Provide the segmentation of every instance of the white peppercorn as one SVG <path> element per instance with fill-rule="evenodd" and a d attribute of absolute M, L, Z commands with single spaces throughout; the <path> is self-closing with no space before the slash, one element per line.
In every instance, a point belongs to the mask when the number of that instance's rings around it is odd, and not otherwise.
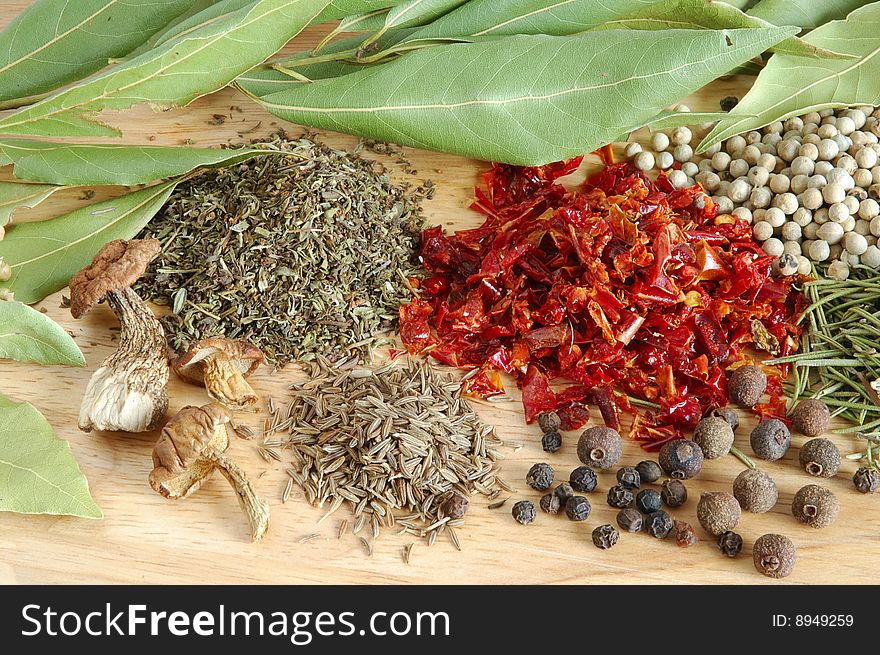
<path fill-rule="evenodd" d="M 744 179 L 740 178 L 733 181 L 728 188 L 727 195 L 733 202 L 740 203 L 746 200 L 750 195 L 752 189 L 748 182 Z"/>
<path fill-rule="evenodd" d="M 755 187 L 750 194 L 749 199 L 752 204 L 755 208 L 765 208 L 769 206 L 772 200 L 772 192 L 766 187 Z"/>
<path fill-rule="evenodd" d="M 781 227 L 781 235 L 784 240 L 790 242 L 796 242 L 801 238 L 802 234 L 801 226 L 794 222 L 788 221 Z"/>
<path fill-rule="evenodd" d="M 811 260 L 815 262 L 821 262 L 827 260 L 830 256 L 830 246 L 825 240 L 816 240 L 811 243 L 809 247 L 808 254 Z"/>
<path fill-rule="evenodd" d="M 775 170 L 777 163 L 775 154 L 765 153 L 757 159 L 756 165 L 766 168 L 769 172 Z"/>
<path fill-rule="evenodd" d="M 831 263 L 826 270 L 828 277 L 832 279 L 841 280 L 846 280 L 850 274 L 849 266 L 843 262 L 838 260 Z"/>
<path fill-rule="evenodd" d="M 873 177 L 871 171 L 866 168 L 859 168 L 852 176 L 855 187 L 867 188 L 871 184 L 873 183 Z"/>
<path fill-rule="evenodd" d="M 704 153 L 707 157 L 711 158 L 714 154 L 720 151 L 723 143 L 719 142 L 714 144 L 705 150 Z"/>
<path fill-rule="evenodd" d="M 741 153 L 742 157 L 750 166 L 754 166 L 762 153 L 758 147 L 754 145 L 748 145 Z"/>
<path fill-rule="evenodd" d="M 838 134 L 837 128 L 832 124 L 824 123 L 818 127 L 816 134 L 822 139 L 831 139 Z"/>
<path fill-rule="evenodd" d="M 816 124 L 820 123 L 821 119 L 819 112 L 813 111 L 806 114 L 802 117 L 803 122 L 805 126 L 811 124 Z"/>
<path fill-rule="evenodd" d="M 790 190 L 797 194 L 803 193 L 809 186 L 809 177 L 806 175 L 799 174 L 801 175 L 794 175 L 790 180 Z"/>
<path fill-rule="evenodd" d="M 655 132 L 651 138 L 651 144 L 654 150 L 659 152 L 664 151 L 669 147 L 670 143 L 669 136 L 662 132 Z"/>
<path fill-rule="evenodd" d="M 624 153 L 627 158 L 633 158 L 637 154 L 642 151 L 642 145 L 636 142 L 632 142 L 627 144 L 625 148 Z"/>
<path fill-rule="evenodd" d="M 819 161 L 815 163 L 814 170 L 814 174 L 818 174 L 820 175 L 827 176 L 830 171 L 833 170 L 834 166 L 830 161 Z"/>
<path fill-rule="evenodd" d="M 812 143 L 808 142 L 801 145 L 798 152 L 798 157 L 805 157 L 809 159 L 814 162 L 819 158 L 819 149 L 817 144 Z"/>
<path fill-rule="evenodd" d="M 856 127 L 854 121 L 850 118 L 846 116 L 841 116 L 837 118 L 836 127 L 839 133 L 843 135 L 847 135 L 855 131 Z"/>
<path fill-rule="evenodd" d="M 841 225 L 846 233 L 854 230 L 856 222 L 856 220 L 853 216 L 849 216 Z"/>
<path fill-rule="evenodd" d="M 858 167 L 856 160 L 851 156 L 847 154 L 839 156 L 836 162 L 836 168 L 841 168 L 850 175 L 852 175 Z"/>
<path fill-rule="evenodd" d="M 779 207 L 772 207 L 768 209 L 764 215 L 763 220 L 769 223 L 774 228 L 781 228 L 786 221 L 786 215 Z"/>
<path fill-rule="evenodd" d="M 654 168 L 655 163 L 655 159 L 652 153 L 645 151 L 637 153 L 633 161 L 633 165 L 639 170 L 644 171 L 649 171 Z"/>
<path fill-rule="evenodd" d="M 772 225 L 765 221 L 761 221 L 754 224 L 752 229 L 754 238 L 760 242 L 764 242 L 773 236 L 774 229 Z"/>
<path fill-rule="evenodd" d="M 692 139 L 692 131 L 687 127 L 678 127 L 673 132 L 670 139 L 673 144 L 678 145 L 682 145 L 689 144 Z"/>
<path fill-rule="evenodd" d="M 717 173 L 710 171 L 702 171 L 696 177 L 696 181 L 702 185 L 705 190 L 712 192 L 718 189 L 721 181 L 719 176 Z"/>
<path fill-rule="evenodd" d="M 681 167 L 681 171 L 685 173 L 689 177 L 694 178 L 700 171 L 700 170 L 697 164 L 691 161 L 682 163 Z"/>
<path fill-rule="evenodd" d="M 798 256 L 802 254 L 802 246 L 800 241 L 796 240 L 792 240 L 790 241 L 785 241 L 783 245 L 784 254 L 790 254 L 788 255 Z"/>
<path fill-rule="evenodd" d="M 800 145 L 796 140 L 785 138 L 777 144 L 777 153 L 784 161 L 789 162 L 798 156 L 798 152 Z"/>
<path fill-rule="evenodd" d="M 774 199 L 773 206 L 779 208 L 784 214 L 789 215 L 793 214 L 797 210 L 799 203 L 796 195 L 790 192 L 777 195 Z"/>
<path fill-rule="evenodd" d="M 858 166 L 861 168 L 869 169 L 877 165 L 878 161 L 877 153 L 873 149 L 867 148 L 860 148 L 855 155 L 855 160 Z"/>
<path fill-rule="evenodd" d="M 750 170 L 749 175 L 750 182 L 757 186 L 764 186 L 758 182 L 766 172 L 769 179 L 769 187 L 773 193 L 784 193 L 789 191 L 790 187 L 790 178 L 782 174 L 773 174 L 771 178 L 765 168 L 755 166 Z"/>
<path fill-rule="evenodd" d="M 849 215 L 855 215 L 858 211 L 860 204 L 859 199 L 854 195 L 848 194 L 844 199 L 843 203 L 846 207 L 848 211 Z"/>
<path fill-rule="evenodd" d="M 717 171 L 723 171 L 728 168 L 731 160 L 731 157 L 729 153 L 721 151 L 714 154 L 711 159 L 712 166 Z"/>
<path fill-rule="evenodd" d="M 672 186 L 678 189 L 687 186 L 688 177 L 685 173 L 680 170 L 673 170 L 668 173 L 667 177 Z"/>
<path fill-rule="evenodd" d="M 729 197 L 725 196 L 713 196 L 712 198 L 714 202 L 718 205 L 718 213 L 730 213 L 734 208 L 734 203 Z"/>
<path fill-rule="evenodd" d="M 689 161 L 693 156 L 693 148 L 689 145 L 683 144 L 675 147 L 673 151 L 673 155 L 676 161 L 683 162 Z"/>
<path fill-rule="evenodd" d="M 880 268 L 880 249 L 875 245 L 870 245 L 865 252 L 860 258 L 860 263 L 873 268 Z"/>
<path fill-rule="evenodd" d="M 821 225 L 829 220 L 828 215 L 828 211 L 827 207 L 820 207 L 813 212 L 813 219 L 814 223 Z"/>
<path fill-rule="evenodd" d="M 737 135 L 727 140 L 724 147 L 727 154 L 732 155 L 733 153 L 742 151 L 748 144 L 743 136 Z"/>
<path fill-rule="evenodd" d="M 802 228 L 806 225 L 812 222 L 812 212 L 808 209 L 804 207 L 799 207 L 792 215 L 791 220 L 800 227 Z"/>
<path fill-rule="evenodd" d="M 656 167 L 659 169 L 664 170 L 668 169 L 672 167 L 674 163 L 674 159 L 673 154 L 667 151 L 662 151 L 657 153 L 656 158 Z"/>
<path fill-rule="evenodd" d="M 816 134 L 806 134 L 802 136 L 801 143 L 804 144 L 808 144 L 813 145 L 818 147 L 818 145 L 821 141 L 821 137 Z"/>
<path fill-rule="evenodd" d="M 821 190 L 827 183 L 826 179 L 823 175 L 815 174 L 808 178 L 807 183 L 807 188 L 816 188 Z"/>
<path fill-rule="evenodd" d="M 791 170 L 794 175 L 804 175 L 808 176 L 813 174 L 814 168 L 814 160 L 811 159 L 805 156 L 800 155 L 791 161 Z"/>
<path fill-rule="evenodd" d="M 733 159 L 730 164 L 729 169 L 729 173 L 732 177 L 736 178 L 744 176 L 748 173 L 750 167 L 748 163 L 745 159 Z"/>
<path fill-rule="evenodd" d="M 822 160 L 829 161 L 831 160 L 839 154 L 839 147 L 833 139 L 827 138 L 823 138 L 819 143 L 817 147 L 818 158 Z"/>
<path fill-rule="evenodd" d="M 843 223 L 849 216 L 849 209 L 843 202 L 839 202 L 833 204 L 828 207 L 828 215 L 831 222 L 836 223 Z"/>
<path fill-rule="evenodd" d="M 860 219 L 856 221 L 854 229 L 855 232 L 864 236 L 870 236 L 870 220 Z"/>
<path fill-rule="evenodd" d="M 798 268 L 797 273 L 801 275 L 807 275 L 811 274 L 812 270 L 812 264 L 810 260 L 802 255 L 797 258 L 798 262 Z"/>
<path fill-rule="evenodd" d="M 731 213 L 739 218 L 743 220 L 747 223 L 751 224 L 753 220 L 753 216 L 752 212 L 746 206 L 741 206 L 734 209 Z"/>
<path fill-rule="evenodd" d="M 805 209 L 814 210 L 822 206 L 823 200 L 823 194 L 818 188 L 806 188 L 801 194 L 800 199 L 800 203 Z"/>
<path fill-rule="evenodd" d="M 828 222 L 822 225 L 821 225 L 817 232 L 817 237 L 829 245 L 834 245 L 840 242 L 844 234 L 844 228 L 838 223 Z"/>
<path fill-rule="evenodd" d="M 781 256 L 784 252 L 784 247 L 782 241 L 774 237 L 772 237 L 765 240 L 762 246 L 766 254 L 773 256 Z"/>
<path fill-rule="evenodd" d="M 765 134 L 762 138 L 762 143 L 772 147 L 776 146 L 783 138 L 783 134 L 776 132 Z M 747 146 L 743 153 L 743 158 L 749 159 L 745 156 L 745 152 L 752 146 Z M 761 150 L 758 150 L 759 155 Z"/>
<path fill-rule="evenodd" d="M 833 182 L 829 182 L 822 190 L 823 198 L 827 204 L 841 203 L 845 196 L 845 190 L 840 184 Z"/>
<path fill-rule="evenodd" d="M 802 235 L 805 240 L 812 240 L 816 238 L 817 232 L 820 226 L 817 222 L 813 222 L 806 225 L 802 226 Z M 805 241 L 802 245 L 803 252 L 808 252 L 808 246 Z"/>
<path fill-rule="evenodd" d="M 864 236 L 854 231 L 850 232 L 846 233 L 843 239 L 843 246 L 847 253 L 858 256 L 861 255 L 867 251 L 868 245 L 867 241 Z"/>

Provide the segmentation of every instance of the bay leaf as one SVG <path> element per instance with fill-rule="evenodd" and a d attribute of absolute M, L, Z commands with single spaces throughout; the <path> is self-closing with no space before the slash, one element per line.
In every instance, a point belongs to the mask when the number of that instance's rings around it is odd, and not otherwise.
<path fill-rule="evenodd" d="M 31 514 L 66 515 L 96 519 L 102 518 L 103 514 L 90 495 L 88 483 L 78 466 L 67 442 L 59 438 L 44 417 L 29 403 L 13 401 L 0 394 L 0 511 Z"/>
<path fill-rule="evenodd" d="M 189 25 L 194 17 L 209 9 L 213 6 L 223 2 L 223 0 L 191 0 L 189 8 L 184 12 L 168 23 L 161 29 L 155 33 L 142 45 L 129 55 L 138 55 L 161 44 L 170 39 L 169 35 L 173 35 L 180 32 L 180 26 L 184 24 Z"/>
<path fill-rule="evenodd" d="M 408 0 L 388 10 L 383 28 L 384 32 L 390 29 L 420 26 L 429 23 L 466 3 L 468 0 Z"/>
<path fill-rule="evenodd" d="M 20 208 L 31 208 L 36 206 L 62 187 L 51 185 L 47 185 L 0 181 L 0 228 L 12 220 L 13 213 Z"/>
<path fill-rule="evenodd" d="M 714 144 L 739 133 L 760 128 L 773 122 L 812 111 L 851 105 L 880 105 L 880 3 L 875 3 L 853 12 L 846 20 L 830 22 L 808 33 L 803 39 L 820 47 L 832 49 L 856 56 L 854 60 L 813 59 L 781 54 L 772 57 L 749 91 L 726 117 L 720 121 L 698 146 L 699 153 Z"/>
<path fill-rule="evenodd" d="M 85 366 L 85 360 L 80 350 L 70 335 L 46 315 L 20 302 L 6 301 L 0 304 L 0 359 L 8 359 L 23 362 L 32 362 L 44 365 L 59 365 L 79 367 Z"/>
<path fill-rule="evenodd" d="M 23 105 L 32 98 L 89 75 L 106 66 L 108 59 L 126 55 L 170 21 L 188 9 L 194 0 L 45 0 L 37 0 L 18 15 L 0 34 L 0 108 Z"/>
<path fill-rule="evenodd" d="M 324 37 L 312 50 L 309 54 L 314 54 L 320 51 L 338 36 L 344 33 L 373 32 L 383 28 L 389 9 L 378 9 L 371 11 L 357 14 L 345 17 L 340 20 L 337 26 Z"/>
<path fill-rule="evenodd" d="M 192 14 L 181 20 L 169 25 L 155 36 L 152 47 L 158 47 L 183 35 L 191 33 L 201 28 L 208 26 L 228 17 L 234 13 L 252 5 L 255 0 L 218 0 L 208 3 L 199 11 Z"/>
<path fill-rule="evenodd" d="M 140 102 L 161 108 L 184 106 L 199 97 L 223 87 L 240 74 L 262 62 L 310 23 L 328 4 L 328 0 L 255 0 L 252 4 L 128 61 L 0 120 L 0 133 L 52 136 L 102 136 L 119 134 L 116 130 L 98 121 L 97 113 L 105 109 L 122 110 Z"/>
<path fill-rule="evenodd" d="M 525 35 L 453 45 L 440 45 L 410 53 L 390 62 L 341 77 L 297 85 L 259 99 L 270 112 L 295 123 L 478 158 L 522 165 L 544 164 L 591 151 L 618 137 L 622 126 L 635 126 L 732 68 L 794 33 L 794 28 L 773 28 L 726 30 L 668 30 L 661 33 L 611 30 L 566 37 Z"/>
<path fill-rule="evenodd" d="M 331 0 L 325 9 L 318 17 L 315 23 L 341 19 L 347 16 L 369 12 L 381 9 L 387 9 L 401 4 L 407 0 Z"/>
<path fill-rule="evenodd" d="M 233 149 L 144 146 L 131 146 L 107 144 L 70 144 L 18 139 L 0 139 L 0 153 L 14 162 L 14 174 L 19 179 L 69 186 L 116 185 L 130 186 L 144 184 L 185 174 L 198 168 L 230 165 L 273 152 L 265 148 L 247 148 Z"/>
<path fill-rule="evenodd" d="M 852 11 L 865 5 L 870 4 L 871 0 L 761 0 L 750 9 L 747 13 L 777 25 L 795 25 L 807 30 L 813 29 L 833 20 L 843 19 Z"/>
<path fill-rule="evenodd" d="M 49 220 L 18 224 L 9 229 L 5 239 L 0 242 L 0 255 L 12 268 L 12 277 L 5 285 L 15 293 L 16 299 L 27 304 L 32 304 L 65 287 L 72 276 L 90 261 L 104 243 L 116 239 L 131 239 L 142 229 L 162 206 L 178 182 L 171 181 L 118 197 L 79 208 Z"/>
<path fill-rule="evenodd" d="M 687 29 L 761 28 L 771 26 L 769 22 L 747 14 L 732 5 L 713 0 L 668 0 L 626 14 L 618 18 L 612 19 L 593 29 L 624 29 L 647 30 Z M 789 37 L 770 49 L 773 52 L 793 54 L 803 56 L 848 59 L 852 56 L 820 48 L 797 37 Z"/>

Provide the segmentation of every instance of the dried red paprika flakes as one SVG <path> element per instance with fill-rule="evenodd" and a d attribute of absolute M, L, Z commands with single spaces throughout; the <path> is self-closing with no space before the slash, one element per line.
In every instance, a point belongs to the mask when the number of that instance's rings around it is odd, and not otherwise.
<path fill-rule="evenodd" d="M 742 358 L 743 349 L 751 344 L 755 320 L 780 343 L 780 356 L 796 351 L 799 329 L 793 321 L 803 303 L 791 289 L 791 278 L 772 278 L 771 260 L 753 240 L 748 224 L 731 215 L 718 216 L 716 206 L 698 186 L 675 190 L 662 174 L 654 183 L 628 164 L 608 165 L 578 189 L 570 192 L 556 181 L 578 168 L 580 158 L 541 167 L 494 166 L 484 175 L 485 191 L 478 189 L 473 207 L 488 217 L 481 227 L 445 235 L 438 226 L 422 233 L 421 256 L 429 275 L 421 284 L 421 299 L 401 307 L 400 326 L 403 341 L 410 353 L 427 353 L 446 364 L 478 370 L 465 383 L 464 392 L 483 397 L 503 393 L 497 370 L 513 374 L 522 390 L 526 421 L 532 421 L 541 411 L 557 410 L 570 430 L 587 421 L 586 403 L 597 404 L 607 424 L 619 427 L 618 410 L 633 412 L 625 394 L 658 404 L 661 409 L 636 419 L 631 436 L 646 443 L 661 443 L 692 427 L 707 407 L 727 404 L 725 368 Z M 780 400 L 773 394 L 764 412 L 776 413 Z M 556 380 L 575 383 L 558 393 L 550 385 Z"/>

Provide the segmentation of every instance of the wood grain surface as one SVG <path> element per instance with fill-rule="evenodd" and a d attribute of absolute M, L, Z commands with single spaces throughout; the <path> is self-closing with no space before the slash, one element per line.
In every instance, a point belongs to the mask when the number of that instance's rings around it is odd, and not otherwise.
<path fill-rule="evenodd" d="M 296 491 L 284 506 L 280 499 L 287 477 L 281 465 L 270 466 L 257 455 L 255 442 L 237 440 L 229 451 L 252 475 L 259 493 L 271 503 L 271 530 L 260 544 L 249 543 L 245 522 L 228 485 L 218 475 L 188 501 L 167 502 L 149 489 L 150 452 L 158 434 L 84 434 L 75 427 L 80 398 L 92 371 L 115 348 L 114 317 L 104 305 L 77 322 L 60 305 L 60 292 L 37 304 L 72 334 L 88 359 L 86 369 L 49 368 L 0 362 L 0 387 L 5 395 L 37 405 L 60 436 L 68 441 L 106 517 L 100 521 L 0 513 L 0 583 L 750 583 L 774 583 L 754 571 L 750 545 L 758 536 L 772 531 L 790 536 L 798 546 L 798 562 L 791 583 L 868 583 L 880 550 L 877 500 L 854 492 L 850 479 L 856 465 L 846 461 L 837 477 L 823 483 L 837 493 L 843 509 L 835 525 L 821 532 L 797 523 L 789 511 L 793 495 L 801 486 L 815 482 L 797 466 L 798 449 L 805 439 L 795 434 L 791 450 L 781 462 L 760 464 L 775 477 L 780 490 L 778 506 L 765 515 L 744 514 L 739 529 L 748 545 L 737 559 L 727 559 L 698 527 L 700 541 L 688 550 L 676 548 L 673 539 L 658 541 L 645 534 L 623 534 L 619 544 L 608 552 L 594 548 L 589 535 L 598 524 L 613 523 L 616 512 L 605 503 L 605 494 L 614 481 L 613 473 L 601 473 L 598 490 L 589 496 L 594 508 L 589 521 L 578 523 L 540 513 L 533 526 L 518 526 L 508 512 L 513 501 L 528 498 L 537 503 L 540 495 L 524 485 L 525 472 L 536 461 L 551 462 L 561 480 L 579 463 L 575 453 L 576 433 L 566 434 L 563 449 L 553 456 L 542 452 L 538 427 L 525 426 L 516 390 L 510 386 L 514 401 L 499 404 L 477 403 L 478 412 L 503 438 L 525 444 L 517 453 L 508 448 L 501 475 L 519 488 L 505 508 L 490 511 L 482 497 L 475 497 L 460 534 L 461 553 L 441 537 L 433 547 L 417 542 L 409 566 L 402 561 L 403 548 L 413 540 L 387 529 L 375 543 L 372 557 L 367 557 L 359 540 L 350 534 L 335 538 L 342 512 L 317 526 L 322 511 L 311 508 Z M 301 128 L 279 121 L 233 90 L 223 90 L 181 109 L 156 114 L 144 106 L 106 118 L 124 131 L 124 143 L 135 144 L 214 146 L 242 140 L 238 132 L 251 131 L 245 138 L 265 136 L 281 126 L 296 134 Z M 484 163 L 446 155 L 407 150 L 419 173 L 410 180 L 433 179 L 438 193 L 424 208 L 430 222 L 452 228 L 475 226 L 481 219 L 467 208 Z M 701 491 L 728 490 L 743 464 L 732 456 L 707 462 L 699 479 L 687 482 L 690 499 L 674 516 L 696 525 L 695 507 Z M 750 80 L 732 78 L 719 81 L 686 101 L 694 110 L 714 110 L 723 95 L 744 93 Z M 16 220 L 39 220 L 82 204 L 83 189 L 60 192 L 36 209 L 16 214 Z M 252 380 L 259 393 L 280 398 L 296 371 L 289 369 L 273 374 L 264 367 Z M 207 400 L 202 390 L 171 379 L 171 411 Z M 0 29 L 27 4 L 27 0 L 1 0 Z M 310 29 L 287 48 L 291 51 L 316 43 L 322 30 Z M 626 442 L 622 464 L 634 464 L 646 457 L 636 444 Z M 737 435 L 737 445 L 748 453 L 748 432 L 755 421 L 746 417 Z M 357 139 L 327 133 L 320 138 L 337 146 L 352 147 Z M 575 184 L 599 162 L 590 156 L 582 171 L 565 182 Z M 856 448 L 852 438 L 833 436 L 845 455 Z M 242 413 L 237 419 L 258 429 L 262 416 Z M 315 532 L 320 536 L 306 544 L 298 540 Z M 222 125 L 216 125 L 215 114 L 227 117 Z M 98 197 L 119 192 L 98 190 Z M 9 178 L 9 171 L 0 169 L 0 178 Z"/>

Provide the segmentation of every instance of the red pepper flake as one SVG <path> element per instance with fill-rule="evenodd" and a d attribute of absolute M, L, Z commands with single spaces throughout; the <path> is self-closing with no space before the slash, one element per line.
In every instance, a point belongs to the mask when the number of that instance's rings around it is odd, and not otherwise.
<path fill-rule="evenodd" d="M 619 427 L 618 409 L 636 414 L 631 437 L 653 449 L 693 427 L 707 407 L 727 404 L 726 369 L 744 357 L 743 350 L 752 344 L 752 322 L 757 321 L 780 342 L 780 356 L 796 352 L 800 329 L 794 322 L 804 305 L 802 295 L 792 290 L 793 279 L 771 277 L 772 260 L 753 239 L 748 224 L 734 216 L 717 217 L 717 207 L 698 186 L 675 190 L 662 174 L 654 183 L 627 163 L 608 165 L 573 192 L 556 181 L 578 169 L 581 158 L 544 166 L 523 168 L 496 164 L 482 177 L 486 188 L 477 190 L 473 208 L 488 216 L 480 227 L 447 235 L 437 226 L 422 233 L 420 253 L 429 276 L 421 282 L 420 298 L 400 308 L 400 331 L 410 353 L 427 353 L 446 364 L 480 371 L 467 381 L 465 391 L 483 397 L 502 392 L 498 370 L 513 374 L 521 388 L 526 419 L 530 423 L 541 411 L 556 410 L 569 430 L 589 419 L 586 402 L 597 404 L 607 425 Z M 768 390 L 770 398 L 758 411 L 774 416 L 783 411 L 781 385 Z M 626 401 L 626 394 L 661 405 L 657 412 L 639 415 Z M 553 383 L 565 381 L 575 384 L 557 392 Z"/>

